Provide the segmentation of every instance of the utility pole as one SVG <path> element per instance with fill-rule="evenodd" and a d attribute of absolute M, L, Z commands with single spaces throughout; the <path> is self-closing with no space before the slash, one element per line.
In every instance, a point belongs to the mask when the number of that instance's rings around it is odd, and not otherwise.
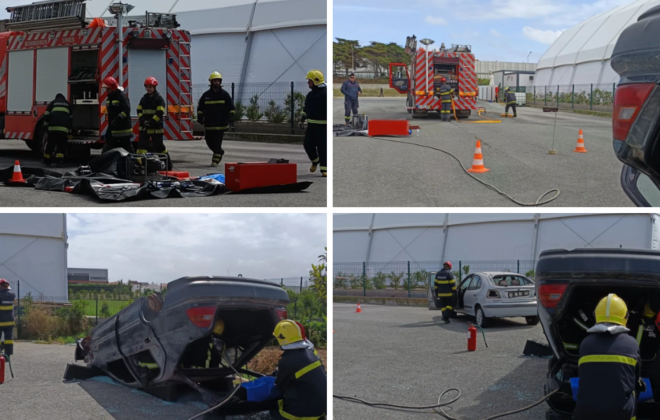
<path fill-rule="evenodd" d="M 527 57 L 527 64 L 529 64 L 529 56 L 530 56 L 532 52 L 530 50 L 530 52 Z"/>

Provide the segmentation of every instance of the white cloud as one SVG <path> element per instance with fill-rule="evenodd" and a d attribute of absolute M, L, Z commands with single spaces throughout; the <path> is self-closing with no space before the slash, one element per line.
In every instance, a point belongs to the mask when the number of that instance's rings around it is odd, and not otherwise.
<path fill-rule="evenodd" d="M 448 23 L 444 18 L 440 17 L 436 17 L 428 15 L 425 19 L 425 22 L 431 24 L 431 25 L 446 26 L 448 25 Z"/>
<path fill-rule="evenodd" d="M 525 26 L 522 31 L 525 38 L 539 42 L 543 44 L 550 45 L 562 34 L 564 30 L 553 31 L 551 30 L 545 30 L 537 29 Z"/>
<path fill-rule="evenodd" d="M 493 37 L 499 38 L 502 37 L 502 34 L 496 30 L 495 29 L 491 29 L 490 31 L 490 35 Z"/>

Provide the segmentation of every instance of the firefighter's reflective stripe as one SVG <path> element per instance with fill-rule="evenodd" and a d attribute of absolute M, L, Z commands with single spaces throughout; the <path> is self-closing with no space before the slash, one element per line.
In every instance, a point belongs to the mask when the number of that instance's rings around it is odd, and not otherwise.
<path fill-rule="evenodd" d="M 143 111 L 142 109 L 142 114 L 147 115 L 151 115 L 156 114 L 157 110 L 151 109 L 144 109 Z"/>
<path fill-rule="evenodd" d="M 208 101 L 209 100 L 205 101 L 206 106 L 207 105 L 216 104 L 224 104 L 225 102 L 225 100 L 218 100 Z"/>
<path fill-rule="evenodd" d="M 234 114 L 237 112 L 235 110 L 231 110 L 230 113 L 231 115 L 233 113 Z"/>
<path fill-rule="evenodd" d="M 62 132 L 69 133 L 70 129 L 66 127 L 54 126 L 49 126 L 48 129 L 49 132 L 56 131 Z"/>
<path fill-rule="evenodd" d="M 6 306 L 2 305 L 4 306 L 0 306 L 0 311 L 5 310 L 13 310 L 13 305 Z"/>
<path fill-rule="evenodd" d="M 636 338 L 637 344 L 640 345 L 642 340 L 644 329 L 644 325 L 640 325 L 638 329 L 638 332 Z"/>
<path fill-rule="evenodd" d="M 448 306 L 440 308 L 441 311 L 449 310 L 453 310 L 453 306 Z"/>
<path fill-rule="evenodd" d="M 440 297 L 449 297 L 453 296 L 453 293 L 438 293 L 437 296 Z"/>
<path fill-rule="evenodd" d="M 131 134 L 133 133 L 133 129 L 126 129 L 122 130 L 111 130 L 111 131 L 113 135 L 122 134 Z"/>
<path fill-rule="evenodd" d="M 573 350 L 577 350 L 579 349 L 579 345 L 570 343 L 565 343 L 564 341 L 563 345 L 565 349 Z"/>
<path fill-rule="evenodd" d="M 123 112 L 120 112 L 119 116 L 123 117 L 121 118 L 126 118 L 127 116 L 127 114 L 126 113 L 122 111 Z"/>
<path fill-rule="evenodd" d="M 221 127 L 204 127 L 205 130 L 216 131 L 222 130 L 226 130 L 230 127 L 228 126 L 225 126 Z"/>
<path fill-rule="evenodd" d="M 161 119 L 157 116 L 159 115 L 154 115 L 152 118 L 154 121 L 159 122 L 160 120 Z"/>
<path fill-rule="evenodd" d="M 164 129 L 147 129 L 146 132 L 148 134 L 162 134 L 164 133 Z M 143 129 L 142 132 L 145 132 Z"/>
<path fill-rule="evenodd" d="M 587 356 L 584 356 L 579 359 L 579 366 L 585 363 L 619 363 L 636 366 L 638 361 L 633 358 L 624 356 L 616 355 L 591 355 Z"/>
<path fill-rule="evenodd" d="M 6 340 L 5 339 L 4 344 L 9 345 L 13 345 L 14 343 L 14 341 L 12 340 Z"/>
<path fill-rule="evenodd" d="M 516 104 L 517 101 L 510 101 L 512 102 L 507 102 L 507 105 Z"/>
<path fill-rule="evenodd" d="M 112 104 L 118 104 L 121 102 L 118 100 L 110 100 L 109 103 Z"/>
<path fill-rule="evenodd" d="M 68 108 L 62 107 L 53 107 L 52 110 L 52 112 L 64 112 L 68 114 L 70 113 L 70 110 Z"/>
<path fill-rule="evenodd" d="M 327 124 L 327 121 L 325 120 L 316 120 L 308 119 L 307 121 L 308 123 L 317 124 Z"/>
<path fill-rule="evenodd" d="M 279 411 L 280 415 L 285 418 L 289 420 L 316 420 L 321 419 L 324 415 L 316 417 L 301 417 L 295 416 L 284 411 L 283 407 L 284 403 L 283 399 L 278 401 Z"/>
<path fill-rule="evenodd" d="M 145 367 L 149 369 L 160 369 L 159 365 L 156 363 L 140 362 L 137 364 L 141 367 Z"/>
<path fill-rule="evenodd" d="M 451 279 L 453 280 L 435 280 L 435 283 L 438 284 L 449 284 L 456 283 L 455 279 Z"/>
<path fill-rule="evenodd" d="M 301 369 L 295 373 L 296 380 L 302 376 L 312 370 L 316 368 L 321 366 L 321 361 L 319 360 Z"/>
<path fill-rule="evenodd" d="M 15 325 L 15 321 L 9 321 L 7 322 L 0 322 L 0 327 L 9 326 L 13 326 Z"/>
<path fill-rule="evenodd" d="M 157 106 L 156 109 L 156 111 L 160 111 L 165 112 L 165 110 L 164 106 Z"/>

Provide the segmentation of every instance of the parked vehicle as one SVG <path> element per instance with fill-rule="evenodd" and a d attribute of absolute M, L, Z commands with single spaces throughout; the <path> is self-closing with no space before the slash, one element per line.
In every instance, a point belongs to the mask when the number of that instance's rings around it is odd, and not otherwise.
<path fill-rule="evenodd" d="M 507 272 L 480 272 L 470 274 L 457 285 L 457 300 L 455 312 L 475 317 L 476 324 L 484 328 L 488 326 L 492 318 L 525 317 L 527 323 L 534 326 L 539 322 L 534 281 L 520 274 Z M 429 309 L 439 309 L 439 301 L 434 295 L 434 285 L 433 281 L 436 273 L 431 273 L 429 277 Z"/>
<path fill-rule="evenodd" d="M 643 316 L 647 303 L 660 299 L 660 252 L 644 250 L 620 249 L 578 249 L 574 250 L 551 250 L 542 252 L 536 267 L 536 286 L 539 305 L 538 310 L 541 323 L 554 357 L 549 361 L 546 394 L 558 389 L 559 391 L 547 400 L 549 408 L 546 419 L 569 419 L 575 407 L 569 378 L 579 377 L 578 365 L 580 343 L 588 334 L 586 330 L 595 324 L 594 311 L 600 299 L 614 292 L 626 302 L 630 316 L 627 325 L 632 336 L 639 339 L 642 362 L 642 377 L 650 378 L 656 395 L 660 395 L 660 377 L 653 378 L 651 372 L 657 354 L 660 343 L 657 332 L 651 331 L 650 338 L 642 339 L 644 328 Z M 660 414 L 660 402 L 643 402 L 638 405 L 637 419 L 657 419 Z"/>
<path fill-rule="evenodd" d="M 187 385 L 198 391 L 210 406 L 218 403 L 232 391 L 236 372 L 249 374 L 256 377 L 264 376 L 242 368 L 272 339 L 276 324 L 287 317 L 285 308 L 289 301 L 287 291 L 277 284 L 239 277 L 184 277 L 169 283 L 164 301 L 157 294 L 139 299 L 112 317 L 95 327 L 76 347 L 75 360 L 84 360 L 87 364 L 87 377 L 104 373 L 123 385 L 144 390 L 169 400 L 176 399 L 176 388 L 181 385 Z M 220 337 L 225 348 L 220 366 L 192 367 L 187 361 L 200 355 L 204 361 L 209 347 L 198 343 L 208 343 L 215 324 L 220 318 L 224 324 L 224 331 Z M 242 401 L 224 404 L 223 409 L 241 413 L 261 411 L 259 405 Z M 78 378 L 76 365 L 69 365 L 65 379 Z M 149 366 L 150 371 L 147 379 L 143 374 L 143 366 Z M 196 355 L 190 352 L 204 353 Z"/>

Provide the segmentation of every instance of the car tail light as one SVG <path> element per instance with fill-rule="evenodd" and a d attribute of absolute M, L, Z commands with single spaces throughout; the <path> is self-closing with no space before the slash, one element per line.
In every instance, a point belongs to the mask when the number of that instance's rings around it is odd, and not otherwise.
<path fill-rule="evenodd" d="M 622 85 L 617 88 L 615 93 L 613 119 L 613 137 L 618 140 L 625 141 L 633 124 L 650 94 L 655 86 L 652 82 L 651 84 L 640 84 Z"/>
<path fill-rule="evenodd" d="M 539 286 L 539 291 L 538 296 L 542 306 L 546 308 L 555 308 L 558 304 L 568 284 L 564 283 L 562 284 L 545 284 Z"/>
<path fill-rule="evenodd" d="M 211 326 L 213 322 L 216 309 L 215 305 L 208 307 L 196 307 L 190 308 L 186 310 L 187 315 L 192 322 L 198 327 L 207 328 Z"/>
<path fill-rule="evenodd" d="M 286 309 L 284 308 L 276 308 L 275 310 L 278 316 L 280 321 L 288 318 L 288 314 Z"/>

